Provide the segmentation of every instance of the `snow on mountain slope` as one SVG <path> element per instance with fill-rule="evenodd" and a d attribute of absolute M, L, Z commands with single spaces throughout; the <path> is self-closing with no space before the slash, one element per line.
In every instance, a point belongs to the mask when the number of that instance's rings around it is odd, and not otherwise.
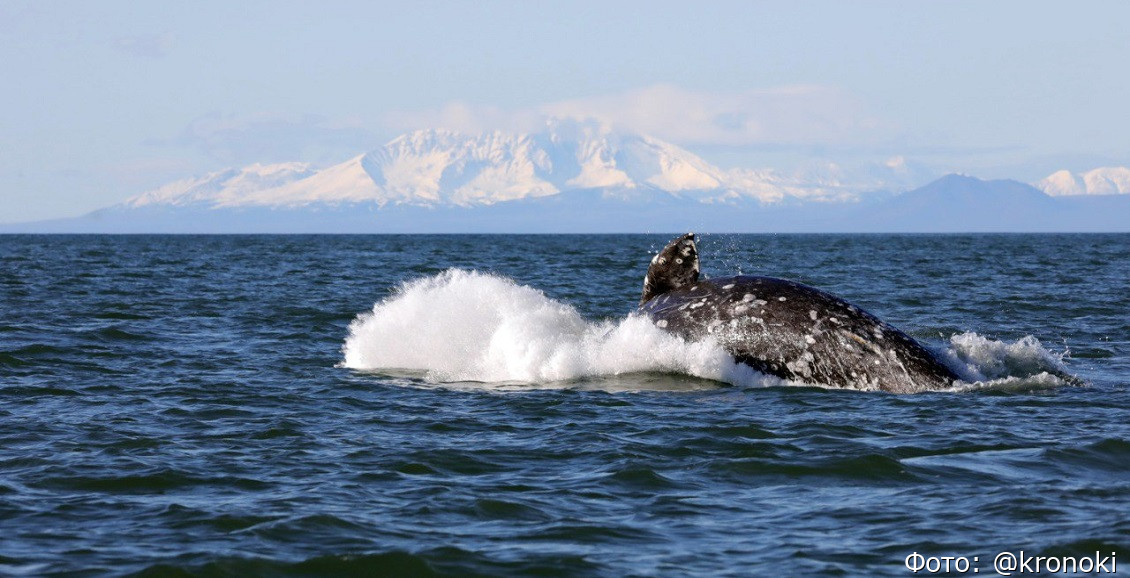
<path fill-rule="evenodd" d="M 547 196 L 578 189 L 597 189 L 610 198 L 645 198 L 649 195 L 664 195 L 708 203 L 752 201 L 768 205 L 792 198 L 803 200 L 854 200 L 860 190 L 835 181 L 785 177 L 772 171 L 724 170 L 677 146 L 648 136 L 618 133 L 598 123 L 553 120 L 538 134 L 521 134 L 498 131 L 470 135 L 444 130 L 422 130 L 402 135 L 382 147 L 339 164 L 315 171 L 306 164 L 254 165 L 172 183 L 128 200 L 126 206 L 160 205 L 210 207 L 294 207 L 315 204 L 341 204 L 368 202 L 384 205 L 433 206 L 483 206 L 515 200 Z"/>
<path fill-rule="evenodd" d="M 384 191 L 376 185 L 365 167 L 365 154 L 344 162 L 313 173 L 305 178 L 281 185 L 248 192 L 238 197 L 229 197 L 215 204 L 219 207 L 250 206 L 298 206 L 321 203 L 329 203 L 379 201 L 385 197 Z"/>
<path fill-rule="evenodd" d="M 317 174 L 307 163 L 282 163 L 269 165 L 255 164 L 239 169 L 230 169 L 208 174 L 202 177 L 179 180 L 131 198 L 125 202 L 125 206 L 138 207 L 157 204 L 179 206 L 203 203 L 212 205 L 237 204 L 247 197 L 261 191 L 274 189 Z"/>
<path fill-rule="evenodd" d="M 1057 171 L 1034 185 L 1050 196 L 1130 194 L 1130 168 L 1124 167 L 1104 167 L 1078 174 L 1074 174 L 1066 170 Z"/>

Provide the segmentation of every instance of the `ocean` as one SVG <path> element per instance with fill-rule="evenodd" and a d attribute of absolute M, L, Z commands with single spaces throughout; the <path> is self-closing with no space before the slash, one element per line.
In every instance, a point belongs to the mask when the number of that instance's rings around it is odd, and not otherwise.
<path fill-rule="evenodd" d="M 0 236 L 0 576 L 910 576 L 951 564 L 963 574 L 995 575 L 1002 556 L 1050 562 L 1130 569 L 1130 235 L 700 235 L 699 248 L 705 275 L 757 274 L 793 279 L 841 296 L 922 341 L 968 380 L 951 390 L 904 395 L 781 383 L 738 367 L 711 343 L 684 343 L 632 314 L 649 260 L 670 235 L 230 236 Z"/>

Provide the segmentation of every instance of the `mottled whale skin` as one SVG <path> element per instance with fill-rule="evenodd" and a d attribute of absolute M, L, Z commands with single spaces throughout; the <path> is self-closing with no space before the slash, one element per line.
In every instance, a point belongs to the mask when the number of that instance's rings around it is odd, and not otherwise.
<path fill-rule="evenodd" d="M 829 293 L 792 281 L 770 277 L 740 276 L 700 280 L 697 252 L 692 233 L 673 240 L 654 258 L 648 272 L 639 309 L 659 327 L 692 341 L 711 336 L 739 361 L 763 373 L 798 382 L 835 387 L 908 393 L 947 388 L 960 378 L 917 341 L 865 311 Z"/>

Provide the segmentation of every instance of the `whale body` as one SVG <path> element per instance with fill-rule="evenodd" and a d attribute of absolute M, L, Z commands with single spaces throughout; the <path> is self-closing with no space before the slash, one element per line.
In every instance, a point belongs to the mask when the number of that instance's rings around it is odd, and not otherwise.
<path fill-rule="evenodd" d="M 761 372 L 795 382 L 834 387 L 907 393 L 947 388 L 960 378 L 920 343 L 894 327 L 846 301 L 827 292 L 792 281 L 770 277 L 746 276 L 700 279 L 698 255 L 693 232 L 673 240 L 653 258 L 646 277 L 639 312 L 649 317 L 656 326 L 692 341 L 711 337 L 737 360 Z"/>

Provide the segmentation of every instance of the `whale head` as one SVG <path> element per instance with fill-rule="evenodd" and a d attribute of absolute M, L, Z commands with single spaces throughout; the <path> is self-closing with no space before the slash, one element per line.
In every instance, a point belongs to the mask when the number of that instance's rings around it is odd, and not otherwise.
<path fill-rule="evenodd" d="M 694 233 L 688 233 L 673 240 L 664 247 L 652 260 L 644 280 L 644 285 L 640 305 L 659 295 L 697 282 L 700 275 L 700 269 Z"/>

